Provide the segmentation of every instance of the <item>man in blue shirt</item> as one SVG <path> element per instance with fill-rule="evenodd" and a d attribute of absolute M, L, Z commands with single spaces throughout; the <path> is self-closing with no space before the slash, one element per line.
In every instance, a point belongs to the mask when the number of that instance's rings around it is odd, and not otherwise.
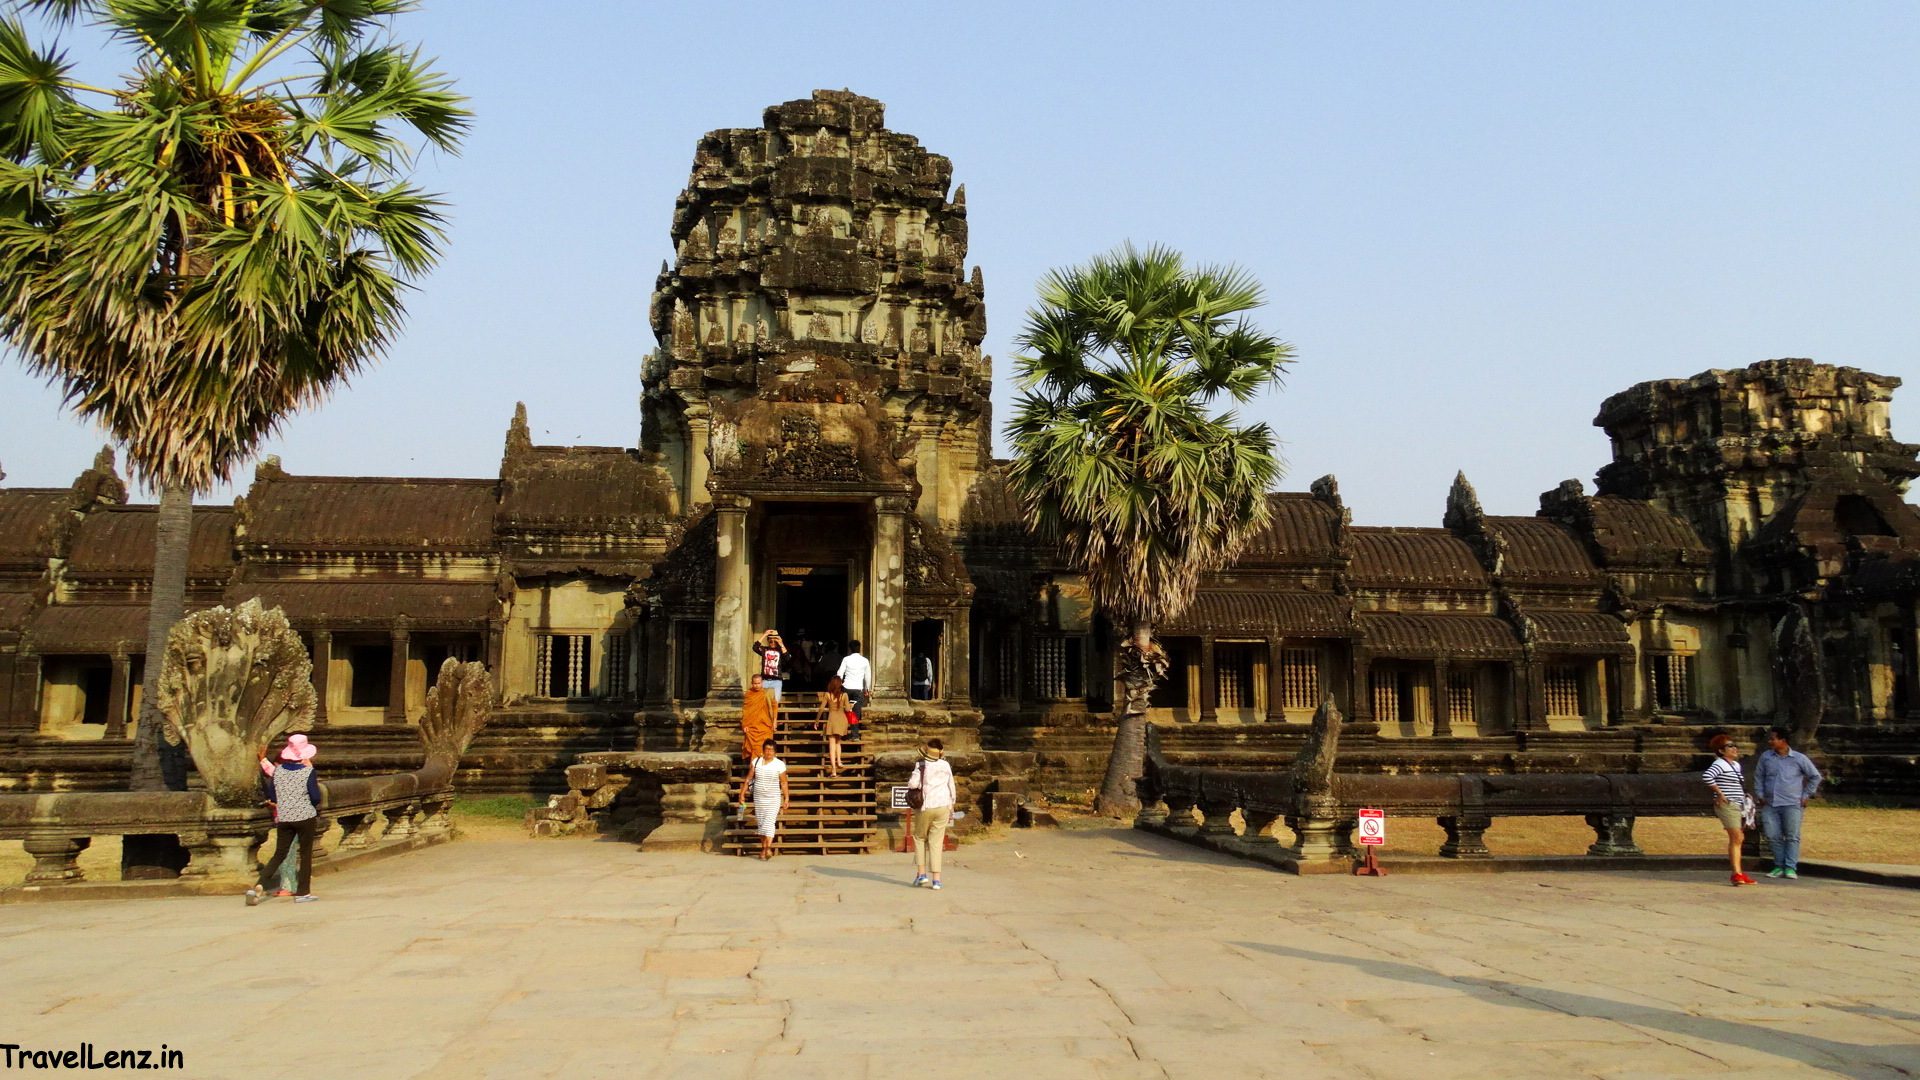
<path fill-rule="evenodd" d="M 1796 879 L 1803 811 L 1808 802 L 1818 791 L 1822 778 L 1821 774 L 1808 757 L 1790 747 L 1788 729 L 1774 725 L 1768 732 L 1768 750 L 1757 756 L 1753 776 L 1754 794 L 1759 806 L 1760 823 L 1772 853 L 1774 866 L 1768 877 Z"/>

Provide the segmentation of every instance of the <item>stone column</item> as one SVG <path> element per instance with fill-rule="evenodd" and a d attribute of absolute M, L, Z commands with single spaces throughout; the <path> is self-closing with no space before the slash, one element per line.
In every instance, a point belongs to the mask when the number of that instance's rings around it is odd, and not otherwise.
<path fill-rule="evenodd" d="M 951 610 L 947 616 L 942 644 L 943 667 L 939 698 L 954 707 L 966 707 L 971 701 L 971 646 L 968 613 L 966 607 L 958 607 Z"/>
<path fill-rule="evenodd" d="M 710 438 L 711 424 L 704 405 L 690 405 L 685 415 L 688 427 L 686 511 L 690 513 L 699 507 L 713 500 L 707 485 L 710 466 Z"/>
<path fill-rule="evenodd" d="M 312 679 L 317 701 L 313 722 L 315 728 L 326 727 L 329 721 L 330 680 L 332 653 L 332 636 L 330 630 L 318 629 L 312 632 L 311 662 L 312 666 Z"/>
<path fill-rule="evenodd" d="M 1433 737 L 1451 737 L 1450 694 L 1450 663 L 1447 657 L 1439 657 L 1434 660 L 1432 675 L 1431 705 L 1433 716 Z"/>
<path fill-rule="evenodd" d="M 1201 672 L 1199 692 L 1199 721 L 1203 723 L 1216 723 L 1218 719 L 1218 678 L 1214 637 L 1209 635 L 1202 638 L 1201 649 Z"/>
<path fill-rule="evenodd" d="M 118 642 L 114 648 L 111 659 L 111 678 L 107 709 L 107 720 L 104 738 L 117 740 L 125 737 L 129 708 L 131 659 L 127 642 Z"/>
<path fill-rule="evenodd" d="M 1284 651 L 1284 639 L 1278 636 L 1272 636 L 1267 639 L 1268 655 L 1268 681 L 1266 719 L 1270 723 L 1281 723 L 1285 721 L 1284 704 L 1285 693 L 1283 663 Z"/>
<path fill-rule="evenodd" d="M 410 630 L 403 616 L 395 624 L 390 632 L 390 669 L 389 692 L 384 720 L 387 725 L 404 725 L 408 719 L 406 697 L 407 670 L 410 653 Z"/>
<path fill-rule="evenodd" d="M 905 635 L 904 576 L 909 507 L 905 496 L 881 496 L 875 503 L 874 548 L 869 570 L 871 615 L 869 621 L 873 638 L 865 651 L 872 663 L 874 684 L 870 695 L 881 700 L 898 701 L 905 698 L 908 649 Z"/>
<path fill-rule="evenodd" d="M 739 703 L 744 696 L 743 658 L 750 653 L 751 629 L 747 622 L 751 585 L 747 522 L 750 500 L 740 496 L 725 496 L 715 499 L 716 537 L 715 597 L 710 632 L 708 699 Z"/>
<path fill-rule="evenodd" d="M 504 670 L 503 666 L 505 639 L 505 624 L 490 619 L 485 639 L 485 662 L 493 677 L 494 697 L 496 705 L 501 701 L 504 691 Z M 430 681 L 438 673 L 429 673 Z"/>
<path fill-rule="evenodd" d="M 1608 665 L 1615 691 L 1616 710 L 1621 723 L 1643 722 L 1647 713 L 1637 705 L 1636 696 L 1640 688 L 1636 654 L 1630 650 L 1608 659 Z"/>
<path fill-rule="evenodd" d="M 14 659 L 13 687 L 11 697 L 11 726 L 20 730 L 36 730 L 39 725 L 38 706 L 41 675 L 41 659 L 24 640 L 20 645 Z"/>
<path fill-rule="evenodd" d="M 1544 668 L 1535 657 L 1528 655 L 1522 660 L 1520 672 L 1523 708 L 1520 714 L 1520 727 L 1529 730 L 1547 730 L 1544 676 Z"/>
<path fill-rule="evenodd" d="M 1626 722 L 1625 703 L 1629 684 L 1623 682 L 1620 658 L 1616 656 L 1608 656 L 1600 661 L 1604 666 L 1603 686 L 1606 699 L 1605 726 L 1617 726 Z"/>
<path fill-rule="evenodd" d="M 1352 650 L 1350 671 L 1349 712 L 1354 723 L 1368 723 L 1373 721 L 1373 703 L 1370 678 L 1372 657 L 1365 649 L 1355 645 Z"/>

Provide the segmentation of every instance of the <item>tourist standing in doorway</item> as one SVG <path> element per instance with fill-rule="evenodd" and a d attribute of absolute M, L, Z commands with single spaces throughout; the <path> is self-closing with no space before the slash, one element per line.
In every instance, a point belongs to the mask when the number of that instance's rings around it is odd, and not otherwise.
<path fill-rule="evenodd" d="M 856 714 L 863 717 L 871 681 L 871 664 L 861 653 L 861 643 L 857 638 L 848 642 L 847 653 L 840 661 L 836 673 L 842 684 Z"/>
<path fill-rule="evenodd" d="M 932 657 L 925 654 L 921 654 L 915 657 L 913 665 L 912 695 L 915 700 L 932 700 L 934 687 L 934 663 Z"/>
<path fill-rule="evenodd" d="M 1738 761 L 1739 749 L 1730 735 L 1721 734 L 1713 737 L 1709 745 L 1717 756 L 1704 773 L 1703 779 L 1713 791 L 1715 815 L 1727 833 L 1732 886 L 1754 884 L 1754 879 L 1743 873 L 1741 861 L 1747 815 L 1750 803 Z"/>
<path fill-rule="evenodd" d="M 311 891 L 311 866 L 321 794 L 311 761 L 318 749 L 302 734 L 294 734 L 280 753 L 280 762 L 269 776 L 262 776 L 261 783 L 263 797 L 273 808 L 275 819 L 276 849 L 269 863 L 263 868 L 257 885 L 247 891 L 248 905 L 257 904 L 266 893 L 270 883 L 277 879 L 295 838 L 299 840 L 295 903 L 316 900 Z"/>
<path fill-rule="evenodd" d="M 759 655 L 761 667 L 760 674 L 765 688 L 777 710 L 782 694 L 788 653 L 777 630 L 769 628 L 755 641 L 752 647 L 755 653 Z"/>
<path fill-rule="evenodd" d="M 828 776 L 838 777 L 842 766 L 842 742 L 849 731 L 851 703 L 840 678 L 836 676 L 830 679 L 825 690 L 818 696 L 819 706 L 817 721 L 824 731 L 828 745 Z"/>
<path fill-rule="evenodd" d="M 749 763 L 748 775 L 741 788 L 739 799 L 743 805 L 751 798 L 760 842 L 759 858 L 764 861 L 772 857 L 779 816 L 787 808 L 789 795 L 786 763 L 778 758 L 776 740 L 769 738 L 762 743 L 760 756 Z"/>
<path fill-rule="evenodd" d="M 928 739 L 909 782 L 909 803 L 913 806 L 913 832 L 916 873 L 913 884 L 917 886 L 927 885 L 935 890 L 941 890 L 941 865 L 945 838 L 957 800 L 957 790 L 951 766 L 944 758 L 943 742 L 938 739 Z M 916 806 L 912 793 L 916 790 L 920 793 Z"/>
<path fill-rule="evenodd" d="M 742 717 L 743 755 L 750 762 L 761 756 L 761 746 L 776 735 L 777 704 L 764 688 L 762 675 L 756 674 L 750 677 L 749 685 L 744 697 Z"/>
<path fill-rule="evenodd" d="M 1768 749 L 1760 753 L 1755 766 L 1754 791 L 1759 807 L 1759 821 L 1772 853 L 1773 867 L 1767 876 L 1775 878 L 1797 879 L 1801 831 L 1804 809 L 1820 787 L 1822 775 L 1807 756 L 1791 748 L 1789 729 L 1774 725 L 1768 732 Z"/>

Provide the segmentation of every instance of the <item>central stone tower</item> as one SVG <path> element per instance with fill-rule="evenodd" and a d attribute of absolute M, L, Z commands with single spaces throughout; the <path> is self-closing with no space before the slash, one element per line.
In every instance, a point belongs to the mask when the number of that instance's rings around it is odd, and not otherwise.
<path fill-rule="evenodd" d="M 801 632 L 827 646 L 859 638 L 874 665 L 876 700 L 904 699 L 909 665 L 926 657 L 940 668 L 940 700 L 965 702 L 965 605 L 972 588 L 950 545 L 969 491 L 988 462 L 990 362 L 980 351 L 985 328 L 981 272 L 966 269 L 967 229 L 964 188 L 950 192 L 951 162 L 885 127 L 882 103 L 844 91 L 817 91 L 810 98 L 768 108 L 761 128 L 717 130 L 702 138 L 672 222 L 675 262 L 662 268 L 650 311 L 658 347 L 643 366 L 642 443 L 672 475 L 680 512 L 713 530 L 710 702 L 737 699 L 754 632 L 777 625 L 792 647 Z"/>

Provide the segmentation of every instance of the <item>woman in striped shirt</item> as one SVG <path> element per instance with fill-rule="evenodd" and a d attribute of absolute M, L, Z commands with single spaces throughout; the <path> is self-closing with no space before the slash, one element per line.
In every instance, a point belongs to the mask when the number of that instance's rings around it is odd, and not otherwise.
<path fill-rule="evenodd" d="M 1703 780 L 1713 790 L 1715 815 L 1728 833 L 1732 886 L 1754 884 L 1755 880 L 1741 872 L 1741 851 L 1744 840 L 1744 814 L 1749 798 L 1745 790 L 1743 774 L 1738 763 L 1739 749 L 1730 735 L 1722 734 L 1713 737 L 1708 746 L 1718 755 L 1703 774 Z"/>

